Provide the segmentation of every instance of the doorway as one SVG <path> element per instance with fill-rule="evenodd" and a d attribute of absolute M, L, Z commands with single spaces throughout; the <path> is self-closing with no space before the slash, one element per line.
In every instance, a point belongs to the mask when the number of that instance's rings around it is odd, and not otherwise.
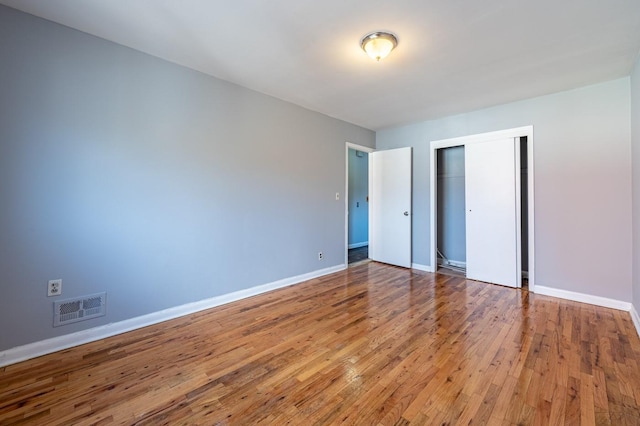
<path fill-rule="evenodd" d="M 437 168 L 436 172 L 437 180 L 436 184 L 437 200 L 437 263 L 434 268 L 438 272 L 459 276 L 464 276 L 466 272 L 466 232 L 465 209 L 465 158 L 464 146 L 460 145 L 438 149 L 436 153 Z"/>
<path fill-rule="evenodd" d="M 431 233 L 432 267 L 434 271 L 466 275 L 471 278 L 517 287 L 528 284 L 530 290 L 534 290 L 534 249 L 533 216 L 533 126 L 465 137 L 431 142 Z M 498 214 L 498 228 L 483 221 L 491 218 L 482 219 L 482 197 L 478 198 L 483 189 L 478 187 L 479 182 L 487 180 L 486 197 L 491 198 L 485 214 L 493 215 Z M 505 197 L 511 202 L 503 205 L 502 217 L 497 202 Z M 510 235 L 504 244 L 500 244 L 504 231 Z M 482 277 L 499 276 L 504 277 L 496 280 Z M 507 195 L 500 196 L 500 186 Z M 489 165 L 495 161 L 499 161 L 494 166 Z M 499 173 L 503 176 L 496 180 Z M 487 250 L 493 253 L 487 256 Z"/>
<path fill-rule="evenodd" d="M 348 215 L 348 263 L 352 264 L 369 258 L 368 254 L 369 214 L 368 209 L 369 187 L 368 177 L 369 175 L 369 153 L 351 148 L 348 148 L 348 191 L 347 195 Z"/>
<path fill-rule="evenodd" d="M 412 247 L 412 148 L 408 147 L 377 151 L 373 149 L 346 142 L 345 163 L 345 266 L 348 266 L 348 258 L 350 222 L 349 218 L 353 213 L 349 207 L 349 148 L 368 154 L 368 178 L 367 182 L 369 195 L 363 199 L 368 205 L 368 258 L 375 261 L 408 268 L 412 267 L 411 251 Z M 360 201 L 354 200 L 355 206 Z"/>
<path fill-rule="evenodd" d="M 347 142 L 346 147 L 346 177 L 345 200 L 345 265 L 349 265 L 363 261 L 369 258 L 368 248 L 369 222 L 369 155 L 374 149 Z"/>

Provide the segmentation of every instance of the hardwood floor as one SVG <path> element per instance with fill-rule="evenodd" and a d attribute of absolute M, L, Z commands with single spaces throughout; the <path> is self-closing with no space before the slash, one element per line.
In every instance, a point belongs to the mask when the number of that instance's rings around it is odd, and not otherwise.
<path fill-rule="evenodd" d="M 539 425 L 557 424 L 640 425 L 640 342 L 628 313 L 528 293 L 520 290 L 468 281 L 463 278 L 409 270 L 368 262 L 325 277 L 185 317 L 0 369 L 0 424 L 82 425 L 87 424 L 251 424 L 456 425 Z"/>

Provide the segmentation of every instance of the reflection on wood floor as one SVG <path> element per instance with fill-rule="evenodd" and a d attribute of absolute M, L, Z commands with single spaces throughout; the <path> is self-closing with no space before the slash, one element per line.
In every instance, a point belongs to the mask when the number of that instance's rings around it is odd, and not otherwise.
<path fill-rule="evenodd" d="M 450 268 L 438 266 L 437 273 L 447 275 L 461 277 L 465 277 L 466 273 L 467 272 L 463 269 L 459 268 Z"/>
<path fill-rule="evenodd" d="M 403 269 L 368 261 L 338 273 L 178 319 L 0 369 L 0 424 L 276 424 L 433 425 L 437 424 L 520 425 L 539 424 L 638 425 L 640 417 L 640 342 L 628 313 L 531 294 L 526 291 L 468 281 L 463 278 Z"/>

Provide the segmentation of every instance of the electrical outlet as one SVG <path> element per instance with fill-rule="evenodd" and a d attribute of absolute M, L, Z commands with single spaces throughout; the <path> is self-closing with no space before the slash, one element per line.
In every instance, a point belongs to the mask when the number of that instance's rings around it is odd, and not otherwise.
<path fill-rule="evenodd" d="M 57 296 L 62 294 L 62 279 L 58 279 L 54 280 L 48 280 L 47 296 L 51 297 L 52 296 Z"/>
<path fill-rule="evenodd" d="M 336 192 L 335 197 L 336 200 L 340 200 L 340 193 Z"/>
<path fill-rule="evenodd" d="M 318 260 L 323 260 L 323 252 L 319 252 L 318 255 Z"/>

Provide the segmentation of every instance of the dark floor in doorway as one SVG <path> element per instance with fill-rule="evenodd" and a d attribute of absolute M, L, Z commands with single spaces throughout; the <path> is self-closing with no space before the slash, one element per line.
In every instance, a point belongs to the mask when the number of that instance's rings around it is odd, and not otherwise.
<path fill-rule="evenodd" d="M 350 249 L 348 251 L 348 263 L 350 264 L 361 261 L 362 260 L 368 259 L 368 246 L 364 246 L 362 247 Z"/>

